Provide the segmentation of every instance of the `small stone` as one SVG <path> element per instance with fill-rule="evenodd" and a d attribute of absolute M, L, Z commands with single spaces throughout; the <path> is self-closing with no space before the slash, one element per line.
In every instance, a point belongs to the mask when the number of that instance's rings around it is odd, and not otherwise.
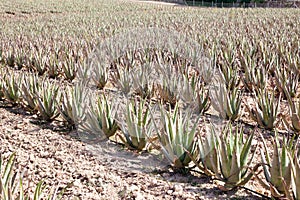
<path fill-rule="evenodd" d="M 81 185 L 80 180 L 78 179 L 74 181 L 73 184 L 75 187 L 80 187 Z"/>
<path fill-rule="evenodd" d="M 167 194 L 171 195 L 173 192 L 173 190 L 169 190 L 168 189 Z"/>
<path fill-rule="evenodd" d="M 33 162 L 35 161 L 35 156 L 32 154 L 30 154 L 29 159 L 32 163 Z"/>
<path fill-rule="evenodd" d="M 135 195 L 135 199 L 138 200 L 143 200 L 144 199 L 143 195 L 139 192 L 136 192 Z"/>
<path fill-rule="evenodd" d="M 49 153 L 48 151 L 41 151 L 40 154 L 41 157 L 44 158 L 48 158 L 50 154 Z"/>
<path fill-rule="evenodd" d="M 151 182 L 153 186 L 157 185 L 157 180 L 155 179 L 151 181 Z"/>
<path fill-rule="evenodd" d="M 171 195 L 176 196 L 180 196 L 178 192 L 173 192 L 173 194 Z"/>
<path fill-rule="evenodd" d="M 102 193 L 104 191 L 103 188 L 104 187 L 97 187 L 96 190 L 98 193 Z"/>
<path fill-rule="evenodd" d="M 180 193 L 184 192 L 183 191 L 183 190 L 182 186 L 178 185 L 174 185 L 174 191 Z"/>
<path fill-rule="evenodd" d="M 129 189 L 130 192 L 134 192 L 139 191 L 139 187 L 135 185 L 131 185 Z"/>

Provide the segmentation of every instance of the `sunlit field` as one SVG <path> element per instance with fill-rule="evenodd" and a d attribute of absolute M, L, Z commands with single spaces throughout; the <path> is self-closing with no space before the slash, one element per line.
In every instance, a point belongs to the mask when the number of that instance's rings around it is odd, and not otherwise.
<path fill-rule="evenodd" d="M 271 9 L 247 8 L 205 8 L 134 1 L 74 0 L 16 0 L 0 2 L 0 105 L 7 113 L 16 110 L 37 126 L 56 131 L 64 137 L 69 135 L 78 142 L 103 148 L 116 147 L 133 155 L 151 155 L 161 160 L 164 169 L 156 169 L 155 173 L 167 173 L 171 176 L 193 177 L 184 183 L 200 189 L 202 183 L 214 188 L 216 196 L 209 196 L 196 192 L 187 197 L 172 192 L 166 196 L 158 196 L 157 199 L 199 199 L 224 198 L 216 195 L 227 194 L 226 198 L 269 198 L 300 199 L 300 155 L 299 144 L 300 120 L 299 82 L 300 68 L 300 10 L 289 8 Z M 32 199 L 47 198 L 59 199 L 61 193 L 63 199 L 101 199 L 102 192 L 96 192 L 98 196 L 77 196 L 72 193 L 73 183 L 59 187 L 47 181 L 49 176 L 37 176 L 42 182 L 22 186 L 25 179 L 18 161 L 23 159 L 16 145 L 13 153 L 4 141 L 7 133 L 5 126 L 0 126 L 0 154 L 2 158 L 0 165 L 0 199 L 24 199 L 27 195 Z M 120 192 L 118 199 L 139 199 L 131 193 Z M 145 191 L 141 195 L 142 199 L 150 199 Z M 167 192 L 160 188 L 161 193 Z M 141 188 L 142 183 L 136 187 Z"/>

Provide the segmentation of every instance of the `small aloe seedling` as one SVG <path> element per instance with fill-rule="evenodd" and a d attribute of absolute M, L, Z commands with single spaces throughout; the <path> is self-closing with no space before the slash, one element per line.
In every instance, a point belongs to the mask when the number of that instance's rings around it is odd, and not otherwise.
<path fill-rule="evenodd" d="M 161 129 L 154 123 L 158 136 L 161 146 L 161 150 L 166 157 L 172 165 L 176 168 L 182 168 L 187 167 L 191 160 L 189 154 L 193 155 L 195 151 L 195 145 L 194 140 L 196 135 L 197 129 L 197 125 L 198 119 L 193 125 L 189 123 L 191 123 L 192 115 L 188 113 L 183 113 L 183 111 L 179 109 L 178 104 L 176 104 L 175 109 L 172 114 L 170 109 L 169 112 L 162 108 L 161 109 L 161 113 L 160 118 L 162 125 Z"/>
<path fill-rule="evenodd" d="M 129 147 L 140 151 L 144 149 L 146 145 L 148 140 L 153 136 L 154 128 L 150 115 L 150 109 L 149 107 L 145 105 L 145 101 L 142 101 L 138 103 L 137 100 L 135 101 L 131 101 L 127 103 L 126 107 L 125 120 L 125 124 L 121 124 L 120 126 L 122 130 L 125 137 L 125 139 L 121 138 L 123 142 L 129 146 Z"/>
<path fill-rule="evenodd" d="M 251 118 L 258 123 L 259 126 L 266 129 L 271 130 L 276 126 L 276 120 L 280 111 L 280 102 L 281 98 L 280 96 L 278 100 L 275 99 L 275 95 L 273 91 L 270 95 L 267 90 L 265 88 L 261 90 L 259 90 L 257 94 L 255 93 L 256 100 L 254 108 L 250 108 L 246 103 L 246 107 L 249 112 Z"/>

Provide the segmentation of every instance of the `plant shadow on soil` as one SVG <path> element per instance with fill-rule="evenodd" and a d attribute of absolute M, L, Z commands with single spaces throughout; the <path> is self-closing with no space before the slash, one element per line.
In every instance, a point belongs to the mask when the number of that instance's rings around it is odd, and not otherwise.
<path fill-rule="evenodd" d="M 215 180 L 210 177 L 203 175 L 197 170 L 189 170 L 185 171 L 175 170 L 170 166 L 168 161 L 160 155 L 156 155 L 146 152 L 137 153 L 137 152 L 126 149 L 124 146 L 109 140 L 110 141 L 103 141 L 96 144 L 88 144 L 87 148 L 92 154 L 100 159 L 105 162 L 109 163 L 114 168 L 121 171 L 126 174 L 130 177 L 134 177 L 136 173 L 145 173 L 150 174 L 160 180 L 168 182 L 170 184 L 184 184 L 186 188 L 189 192 L 197 194 L 201 193 L 203 196 L 207 196 L 214 195 L 215 198 L 223 196 L 227 199 L 261 199 L 259 196 L 246 189 L 241 189 L 245 191 L 244 192 L 243 196 L 237 195 L 238 189 L 228 191 L 224 191 L 220 189 L 217 185 Z"/>
<path fill-rule="evenodd" d="M 48 122 L 42 121 L 20 106 L 14 106 L 0 101 L 0 108 L 3 108 L 9 112 L 21 116 L 28 119 L 30 123 L 36 125 L 41 129 L 46 129 L 65 135 L 69 136 L 84 143 L 87 149 L 91 154 L 93 156 L 104 162 L 109 163 L 112 169 L 116 169 L 121 171 L 129 176 L 133 176 L 137 173 L 146 173 L 156 177 L 157 179 L 171 183 L 181 183 L 188 187 L 187 190 L 193 193 L 200 193 L 204 196 L 208 196 L 213 195 L 214 198 L 218 197 L 228 199 L 261 199 L 256 195 L 249 191 L 245 190 L 244 194 L 240 197 L 236 194 L 238 190 L 227 191 L 223 191 L 215 184 L 213 184 L 214 180 L 197 172 L 188 171 L 182 172 L 172 170 L 167 160 L 160 155 L 156 154 L 152 154 L 145 151 L 140 153 L 126 149 L 126 147 L 120 144 L 110 140 L 102 141 L 93 144 L 83 141 L 76 131 L 67 130 L 63 124 L 54 122 Z"/>

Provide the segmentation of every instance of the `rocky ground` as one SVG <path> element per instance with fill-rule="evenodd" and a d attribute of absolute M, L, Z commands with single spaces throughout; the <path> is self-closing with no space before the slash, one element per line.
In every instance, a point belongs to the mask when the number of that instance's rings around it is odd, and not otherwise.
<path fill-rule="evenodd" d="M 196 173 L 183 174 L 174 172 L 167 168 L 167 163 L 159 156 L 154 155 L 147 153 L 138 154 L 125 149 L 121 146 L 111 142 L 105 142 L 95 145 L 85 144 L 76 137 L 76 132 L 69 133 L 55 130 L 55 126 L 42 124 L 37 125 L 34 116 L 28 115 L 21 109 L 2 107 L 0 110 L 0 154 L 4 157 L 8 157 L 12 152 L 16 152 L 17 164 L 21 169 L 26 171 L 24 176 L 25 182 L 25 187 L 29 187 L 28 191 L 32 191 L 35 184 L 42 179 L 49 185 L 53 187 L 58 186 L 61 188 L 70 185 L 65 194 L 64 199 L 174 199 L 259 199 L 260 197 L 244 189 L 228 192 L 224 192 L 217 187 L 222 184 Z M 248 186 L 256 191 L 254 184 L 249 182 Z"/>

